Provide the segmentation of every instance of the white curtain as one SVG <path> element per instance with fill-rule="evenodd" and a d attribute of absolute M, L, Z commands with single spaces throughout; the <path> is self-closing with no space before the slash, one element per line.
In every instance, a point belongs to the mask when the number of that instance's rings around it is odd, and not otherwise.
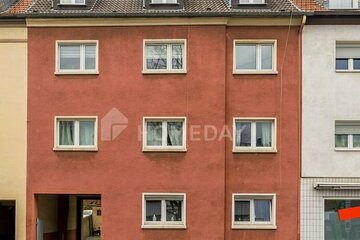
<path fill-rule="evenodd" d="M 150 146 L 162 146 L 162 122 L 148 122 L 146 123 L 147 127 L 146 131 L 147 145 Z"/>
<path fill-rule="evenodd" d="M 183 123 L 181 122 L 169 122 L 167 123 L 168 139 L 168 146 L 182 146 L 183 144 L 183 126 L 182 128 Z"/>
<path fill-rule="evenodd" d="M 262 134 L 261 139 L 262 137 L 262 146 L 267 147 L 271 147 L 272 143 L 271 144 L 272 139 L 271 127 L 272 126 L 271 123 L 262 123 L 261 126 L 261 130 Z"/>
<path fill-rule="evenodd" d="M 79 133 L 80 141 L 80 145 L 94 145 L 94 122 L 92 121 L 80 121 L 80 135 Z"/>
<path fill-rule="evenodd" d="M 74 122 L 72 121 L 60 121 L 59 124 L 59 134 L 60 132 L 59 141 L 59 145 L 74 145 Z"/>

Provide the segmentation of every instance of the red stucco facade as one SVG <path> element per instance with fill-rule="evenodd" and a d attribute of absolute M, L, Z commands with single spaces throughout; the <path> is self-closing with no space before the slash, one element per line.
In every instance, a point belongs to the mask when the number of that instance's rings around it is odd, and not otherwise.
<path fill-rule="evenodd" d="M 292 27 L 288 35 L 288 27 L 232 27 L 218 26 L 83 27 L 79 28 L 28 28 L 29 75 L 28 94 L 28 159 L 27 240 L 35 240 L 37 207 L 35 194 L 102 194 L 102 237 L 106 240 L 174 239 L 178 240 L 193 239 L 216 240 L 220 239 L 255 240 L 294 240 L 298 237 L 299 171 L 299 27 Z M 97 152 L 54 152 L 54 116 L 98 116 L 100 129 L 100 119 L 113 108 L 118 108 L 128 119 L 128 127 L 114 141 L 101 141 L 99 136 Z M 223 138 L 212 141 L 203 141 L 204 125 L 213 125 L 220 131 L 227 125 L 232 132 L 233 117 L 277 117 L 277 153 L 232 153 L 232 139 Z M 231 193 L 277 193 L 277 230 L 231 230 Z M 138 135 L 144 116 L 187 116 L 187 153 L 147 153 L 142 151 L 142 143 Z M 186 214 L 187 230 L 165 230 L 141 229 L 142 192 L 186 193 Z M 277 75 L 233 75 L 233 39 L 277 39 Z M 153 75 L 142 74 L 143 39 L 187 39 L 187 74 Z M 55 75 L 55 40 L 99 40 L 99 75 Z M 200 125 L 200 140 L 190 140 L 190 128 L 194 125 Z"/>

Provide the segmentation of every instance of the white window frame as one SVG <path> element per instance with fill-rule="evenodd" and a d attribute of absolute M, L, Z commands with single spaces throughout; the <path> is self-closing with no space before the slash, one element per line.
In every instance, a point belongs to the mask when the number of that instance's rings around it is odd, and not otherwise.
<path fill-rule="evenodd" d="M 98 139 L 97 134 L 98 136 L 98 117 L 96 116 L 55 116 L 54 121 L 54 146 L 53 150 L 56 151 L 98 151 L 97 141 Z M 79 142 L 79 122 L 81 121 L 85 121 L 87 120 L 92 120 L 95 122 L 94 125 L 94 145 L 80 145 Z M 59 121 L 74 121 L 74 145 L 60 145 L 59 142 Z"/>
<path fill-rule="evenodd" d="M 56 75 L 77 74 L 99 74 L 98 66 L 99 60 L 99 41 L 97 40 L 57 40 L 56 43 L 55 50 L 56 48 L 55 59 L 56 57 L 55 66 L 55 73 Z M 60 69 L 60 50 L 59 50 L 61 45 L 80 45 L 80 69 L 70 70 L 66 70 Z M 96 46 L 96 56 L 95 69 L 86 70 L 85 67 L 85 45 L 87 44 L 95 44 Z"/>
<path fill-rule="evenodd" d="M 348 45 L 355 44 L 359 45 L 359 49 L 360 47 L 360 42 L 358 41 L 335 41 L 335 49 L 334 53 L 335 57 L 335 62 L 334 64 L 335 72 L 340 73 L 360 73 L 360 69 L 354 69 L 354 58 L 348 58 L 348 69 L 336 69 L 337 50 L 338 45 L 345 45 L 350 44 Z M 359 57 L 360 59 L 360 56 Z"/>
<path fill-rule="evenodd" d="M 183 74 L 187 73 L 187 40 L 185 39 L 144 39 L 143 42 L 143 69 L 142 73 L 145 74 Z M 147 69 L 146 58 L 146 45 L 149 44 L 160 44 L 167 45 L 167 69 Z M 171 47 L 172 44 L 183 44 L 183 69 L 173 69 L 171 68 L 172 64 L 172 55 Z"/>
<path fill-rule="evenodd" d="M 159 3 L 155 3 L 154 0 L 151 0 L 151 4 L 178 4 L 178 2 L 179 1 L 175 0 L 175 3 L 171 2 L 167 2 L 167 0 L 160 0 L 163 2 Z"/>
<path fill-rule="evenodd" d="M 237 39 L 233 41 L 233 74 L 277 74 L 277 40 L 271 39 L 256 40 L 252 39 L 244 40 Z M 256 69 L 237 69 L 236 66 L 236 45 L 238 44 L 256 44 Z M 272 56 L 273 56 L 272 63 L 272 69 L 268 69 L 264 70 L 261 69 L 261 45 L 263 44 L 271 44 L 273 45 L 273 49 Z"/>
<path fill-rule="evenodd" d="M 265 0 L 261 0 L 263 1 L 260 3 L 254 2 L 254 0 L 249 0 L 249 3 L 242 2 L 242 0 L 239 0 L 239 4 L 241 5 L 245 5 L 249 4 L 256 5 L 265 4 Z"/>
<path fill-rule="evenodd" d="M 145 229 L 147 228 L 154 229 L 186 229 L 186 193 L 143 193 L 142 196 L 142 223 L 141 228 Z M 182 221 L 173 222 L 169 221 L 166 221 L 166 200 L 182 200 Z M 162 205 L 161 206 L 161 212 L 162 220 L 158 222 L 148 221 L 146 221 L 146 198 L 151 198 L 151 200 L 160 200 Z"/>
<path fill-rule="evenodd" d="M 149 152 L 153 151 L 157 152 L 161 151 L 170 152 L 183 152 L 187 151 L 186 142 L 187 134 L 186 127 L 187 129 L 186 117 L 156 117 L 146 116 L 148 117 L 143 117 L 143 151 L 145 152 Z M 172 122 L 175 121 L 179 121 L 183 122 L 183 142 L 182 140 L 183 145 L 181 146 L 167 146 L 166 144 L 167 132 L 167 127 L 166 122 Z M 162 129 L 163 127 L 162 136 L 162 146 L 147 146 L 147 126 L 146 124 L 148 121 L 153 122 L 162 122 Z"/>
<path fill-rule="evenodd" d="M 235 153 L 248 152 L 256 152 L 273 153 L 277 152 L 277 119 L 274 117 L 234 117 L 233 120 L 233 152 Z M 270 120 L 273 124 L 272 125 L 272 146 L 270 147 L 256 147 L 256 122 L 270 122 Z M 251 122 L 251 146 L 249 147 L 244 147 L 236 146 L 236 123 L 239 122 Z"/>
<path fill-rule="evenodd" d="M 330 1 L 332 0 L 329 0 L 329 5 L 328 5 L 330 10 L 337 10 L 341 9 L 339 10 L 354 9 L 358 9 L 358 0 L 352 0 L 352 8 L 330 8 Z"/>
<path fill-rule="evenodd" d="M 276 222 L 276 193 L 232 193 L 232 229 L 277 229 Z M 267 222 L 255 222 L 255 213 L 254 200 L 271 200 L 271 210 L 270 215 L 271 221 Z M 235 213 L 235 201 L 239 201 L 237 200 L 244 201 L 250 201 L 250 222 L 245 222 L 235 221 L 234 217 Z"/>
<path fill-rule="evenodd" d="M 59 5 L 86 5 L 86 0 L 83 0 L 83 3 L 76 3 L 75 0 L 71 0 L 71 3 L 64 3 L 63 0 L 60 0 Z"/>
<path fill-rule="evenodd" d="M 359 126 L 360 129 L 360 120 L 337 120 L 335 121 L 334 136 L 334 145 L 335 151 L 351 151 L 353 152 L 360 151 L 360 147 L 354 148 L 353 145 L 353 135 L 355 134 L 345 134 L 343 135 L 348 135 L 348 146 L 346 147 L 336 147 L 336 126 L 339 125 L 346 125 L 346 124 L 350 126 Z"/>

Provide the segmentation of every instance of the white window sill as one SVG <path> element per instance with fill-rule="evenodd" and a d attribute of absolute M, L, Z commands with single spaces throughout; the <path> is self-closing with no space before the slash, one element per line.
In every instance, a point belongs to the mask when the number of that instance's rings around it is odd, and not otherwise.
<path fill-rule="evenodd" d="M 233 71 L 233 75 L 277 75 L 278 73 L 278 71 L 235 71 L 237 70 Z"/>
<path fill-rule="evenodd" d="M 87 148 L 75 148 L 77 147 L 71 148 L 55 147 L 54 146 L 53 151 L 65 152 L 64 151 L 72 152 L 76 152 L 80 151 L 85 152 L 94 152 L 98 151 L 98 148 L 97 147 Z"/>
<path fill-rule="evenodd" d="M 360 148 L 335 148 L 335 151 L 338 152 L 360 152 Z"/>
<path fill-rule="evenodd" d="M 181 224 L 177 225 L 173 224 L 174 225 L 142 225 L 141 228 L 144 229 L 186 229 L 186 225 Z"/>
<path fill-rule="evenodd" d="M 233 151 L 233 153 L 277 153 L 277 149 L 267 149 L 255 148 L 251 149 L 247 148 L 242 149 L 240 148 L 234 148 Z"/>
<path fill-rule="evenodd" d="M 360 70 L 338 70 L 334 71 L 337 73 L 360 73 Z"/>
<path fill-rule="evenodd" d="M 187 149 L 185 148 L 143 148 L 142 151 L 145 152 L 187 152 Z"/>
<path fill-rule="evenodd" d="M 277 229 L 277 227 L 276 225 L 268 224 L 233 224 L 232 227 L 232 229 L 236 230 L 237 229 L 254 229 L 273 230 Z"/>
<path fill-rule="evenodd" d="M 99 75 L 99 72 L 97 71 L 57 71 L 53 73 L 56 75 Z"/>
<path fill-rule="evenodd" d="M 185 70 L 178 71 L 170 70 L 164 70 L 154 71 L 148 70 L 144 70 L 143 69 L 142 74 L 146 75 L 157 74 L 185 74 L 188 72 Z"/>

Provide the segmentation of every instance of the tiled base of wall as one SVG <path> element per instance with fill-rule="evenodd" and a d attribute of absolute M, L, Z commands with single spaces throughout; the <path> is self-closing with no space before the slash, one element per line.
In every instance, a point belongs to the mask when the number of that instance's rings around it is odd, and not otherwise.
<path fill-rule="evenodd" d="M 339 197 L 360 197 L 360 190 L 315 190 L 314 186 L 317 182 L 332 183 L 360 183 L 360 178 L 302 178 L 301 183 L 301 240 L 324 240 L 324 198 Z"/>

